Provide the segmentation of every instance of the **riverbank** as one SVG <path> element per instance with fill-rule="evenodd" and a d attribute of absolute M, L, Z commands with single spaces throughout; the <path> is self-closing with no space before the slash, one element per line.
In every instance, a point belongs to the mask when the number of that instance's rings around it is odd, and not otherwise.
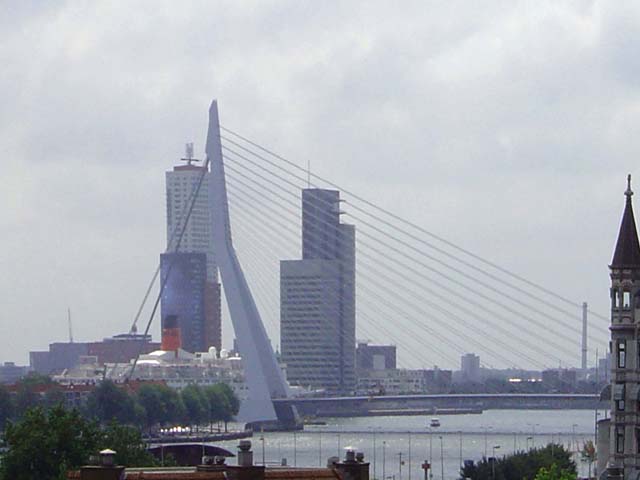
<path fill-rule="evenodd" d="M 215 433 L 204 433 L 178 434 L 170 434 L 150 437 L 146 437 L 145 440 L 149 445 L 162 444 L 189 443 L 213 443 L 241 439 L 251 438 L 254 433 L 250 430 L 244 430 L 242 431 L 225 432 Z"/>

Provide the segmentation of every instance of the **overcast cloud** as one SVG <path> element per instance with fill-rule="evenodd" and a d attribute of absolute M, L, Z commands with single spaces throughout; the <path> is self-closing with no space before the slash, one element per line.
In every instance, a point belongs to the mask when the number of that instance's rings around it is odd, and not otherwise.
<path fill-rule="evenodd" d="M 608 270 L 624 200 L 625 175 L 637 173 L 636 190 L 640 193 L 640 172 L 636 168 L 640 143 L 640 4 L 631 1 L 521 2 L 322 2 L 238 1 L 166 2 L 38 2 L 0 1 L 0 152 L 2 160 L 0 179 L 0 361 L 28 362 L 27 352 L 66 338 L 66 307 L 72 307 L 76 340 L 92 340 L 127 330 L 165 244 L 164 173 L 182 153 L 185 141 L 194 141 L 201 156 L 210 100 L 218 98 L 222 123 L 304 165 L 309 158 L 314 171 L 451 240 L 578 301 L 587 300 L 596 311 L 608 312 Z"/>

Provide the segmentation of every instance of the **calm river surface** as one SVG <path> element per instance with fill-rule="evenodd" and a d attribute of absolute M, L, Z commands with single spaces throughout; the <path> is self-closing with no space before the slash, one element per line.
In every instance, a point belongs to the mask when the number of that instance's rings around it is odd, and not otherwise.
<path fill-rule="evenodd" d="M 345 447 L 349 446 L 365 454 L 365 460 L 371 463 L 370 472 L 372 478 L 383 480 L 423 480 L 424 474 L 420 464 L 431 458 L 433 480 L 450 480 L 458 477 L 461 460 L 478 460 L 485 456 L 500 456 L 533 446 L 541 446 L 553 441 L 561 443 L 576 452 L 586 440 L 594 439 L 594 422 L 596 413 L 592 410 L 487 410 L 483 414 L 467 415 L 446 415 L 439 417 L 442 426 L 429 429 L 429 416 L 343 418 L 325 418 L 326 426 L 305 426 L 304 431 L 295 433 L 263 433 L 255 433 L 252 439 L 255 463 L 263 463 L 263 446 L 266 465 L 279 464 L 282 458 L 290 465 L 303 466 L 325 466 L 330 456 L 344 456 Z M 238 440 L 216 443 L 235 453 Z M 579 471 L 586 475 L 588 467 L 576 453 L 575 458 Z M 605 412 L 600 410 L 598 418 L 602 418 Z"/>

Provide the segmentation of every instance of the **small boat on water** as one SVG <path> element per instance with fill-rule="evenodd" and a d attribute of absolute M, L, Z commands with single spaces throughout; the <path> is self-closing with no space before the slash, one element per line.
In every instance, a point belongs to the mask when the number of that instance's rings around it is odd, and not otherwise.
<path fill-rule="evenodd" d="M 434 418 L 431 419 L 430 423 L 430 427 L 440 427 L 440 421 L 439 419 L 434 417 Z"/>

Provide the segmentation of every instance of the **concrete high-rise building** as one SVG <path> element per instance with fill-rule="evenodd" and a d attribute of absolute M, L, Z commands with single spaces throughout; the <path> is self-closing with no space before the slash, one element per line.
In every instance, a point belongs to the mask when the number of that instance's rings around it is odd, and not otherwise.
<path fill-rule="evenodd" d="M 470 382 L 480 382 L 480 357 L 472 353 L 468 353 L 461 356 L 461 376 L 463 381 Z"/>
<path fill-rule="evenodd" d="M 629 175 L 624 211 L 613 258 L 610 267 L 611 289 L 611 347 L 612 351 L 611 380 L 611 412 L 609 450 L 608 454 L 609 462 L 608 477 L 619 479 L 637 478 L 640 473 L 640 403 L 637 398 L 640 385 L 640 360 L 638 326 L 640 319 L 640 246 L 633 212 L 631 183 Z M 607 454 L 599 451 L 598 456 Z"/>
<path fill-rule="evenodd" d="M 179 266 L 180 281 L 185 283 L 179 286 L 176 279 L 172 279 L 174 267 L 171 267 L 169 282 L 172 289 L 179 289 L 182 293 L 181 302 L 186 302 L 185 294 L 193 295 L 192 303 L 202 295 L 202 311 L 197 317 L 184 315 L 196 315 L 194 310 L 185 309 L 183 304 L 172 304 L 172 299 L 178 298 L 170 292 L 163 294 L 161 309 L 162 320 L 168 315 L 177 315 L 184 349 L 193 351 L 196 346 L 199 351 L 206 351 L 211 345 L 221 350 L 221 289 L 213 244 L 209 197 L 209 185 L 211 174 L 202 167 L 193 164 L 192 147 L 188 146 L 187 151 L 186 165 L 175 166 L 172 171 L 166 172 L 167 238 L 167 251 L 172 257 L 163 255 L 163 278 L 169 268 L 168 259 L 174 259 Z M 182 229 L 192 200 L 202 176 L 202 183 L 179 246 L 177 244 L 179 234 Z M 204 254 L 204 271 L 194 266 L 200 262 L 196 257 L 182 254 Z"/>
<path fill-rule="evenodd" d="M 322 189 L 304 189 L 302 193 L 302 260 L 281 261 L 281 357 L 287 368 L 287 378 L 291 384 L 338 393 L 349 393 L 355 390 L 355 226 L 340 223 L 339 191 Z"/>

